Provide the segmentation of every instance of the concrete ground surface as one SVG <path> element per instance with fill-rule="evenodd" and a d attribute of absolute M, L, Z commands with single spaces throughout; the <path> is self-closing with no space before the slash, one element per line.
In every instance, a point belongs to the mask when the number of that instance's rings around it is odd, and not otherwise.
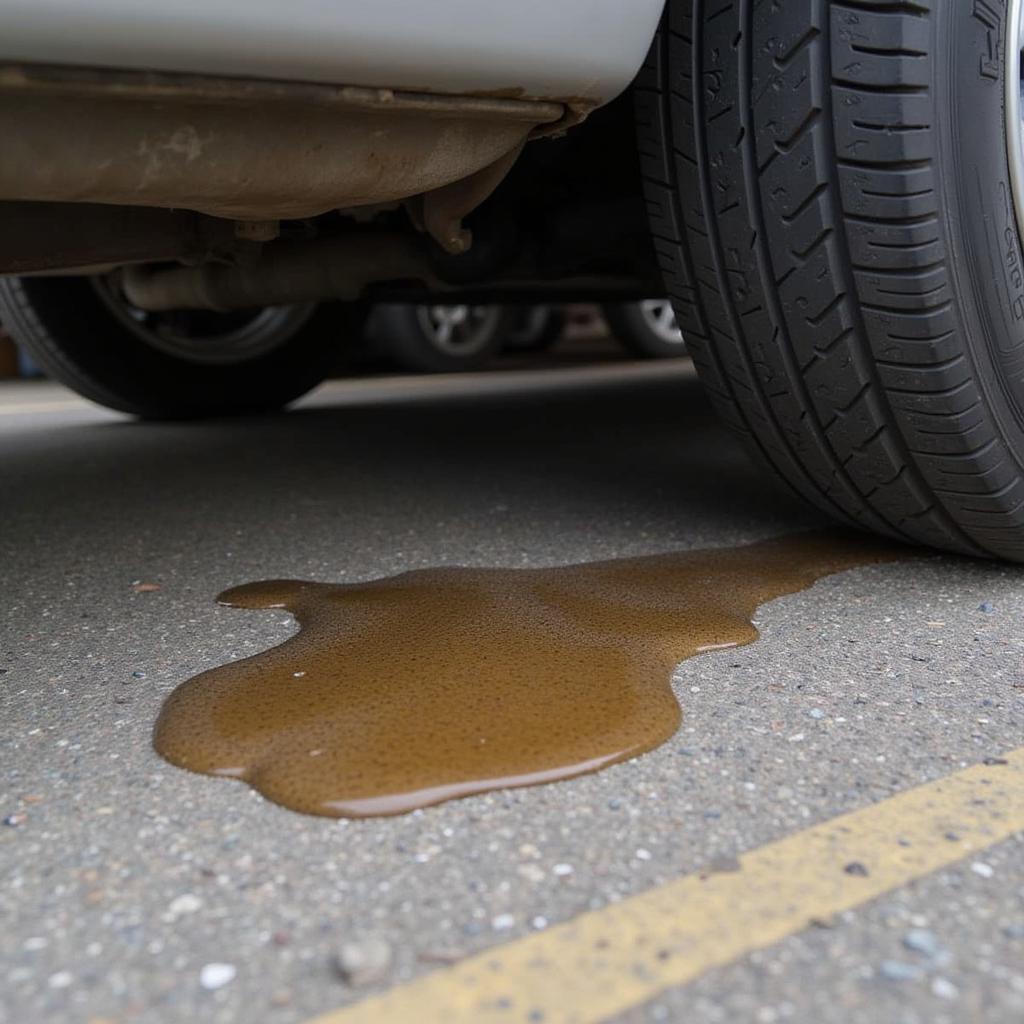
<path fill-rule="evenodd" d="M 197 424 L 140 424 L 84 404 L 47 383 L 0 388 L 0 554 L 4 602 L 0 674 L 0 876 L 3 880 L 0 1019 L 12 1022 L 298 1022 L 404 982 L 478 951 L 538 931 L 1024 745 L 1024 568 L 944 556 L 852 571 L 760 609 L 758 643 L 685 661 L 674 679 L 685 722 L 660 750 L 584 779 L 458 801 L 395 819 L 349 822 L 303 817 L 269 804 L 242 784 L 189 775 L 162 762 L 150 748 L 150 730 L 163 699 L 189 675 L 273 645 L 292 631 L 283 614 L 220 609 L 213 598 L 229 585 L 275 576 L 349 582 L 437 564 L 535 566 L 743 542 L 824 524 L 763 477 L 715 422 L 687 362 L 329 384 L 284 416 Z M 639 1022 L 1016 1022 L 1024 1020 L 1024 844 L 1016 837 L 650 999 L 615 1018 Z M 363 978 L 338 971 L 354 945 L 380 962 Z"/>

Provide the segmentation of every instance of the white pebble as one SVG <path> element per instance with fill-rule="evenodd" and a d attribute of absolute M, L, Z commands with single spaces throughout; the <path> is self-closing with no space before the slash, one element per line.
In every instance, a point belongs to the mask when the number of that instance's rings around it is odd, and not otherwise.
<path fill-rule="evenodd" d="M 541 915 L 537 915 L 531 921 L 531 926 L 537 930 L 542 930 L 548 927 L 549 922 L 547 918 Z"/>
<path fill-rule="evenodd" d="M 937 997 L 947 1000 L 951 1000 L 956 999 L 959 994 L 958 988 L 951 982 L 947 979 L 942 977 L 935 977 L 931 983 L 931 991 Z"/>
<path fill-rule="evenodd" d="M 202 906 L 202 899 L 191 893 L 185 893 L 172 900 L 168 907 L 167 916 L 173 920 L 181 916 L 193 913 L 199 910 Z"/>
<path fill-rule="evenodd" d="M 385 940 L 377 936 L 367 936 L 360 939 L 343 943 L 339 950 L 336 960 L 336 966 L 340 975 L 349 985 L 358 986 L 375 984 L 385 979 L 390 972 L 393 958 L 392 946 Z"/>
<path fill-rule="evenodd" d="M 649 861 L 652 859 L 652 855 L 650 851 L 644 848 L 638 848 L 635 852 L 636 858 L 643 861 Z"/>
<path fill-rule="evenodd" d="M 984 878 L 991 878 L 994 873 L 994 869 L 987 863 L 977 861 L 972 863 L 971 870 L 976 874 Z"/>
<path fill-rule="evenodd" d="M 213 962 L 203 966 L 200 972 L 200 983 L 203 988 L 209 990 L 216 990 L 230 983 L 236 975 L 236 968 L 233 964 Z"/>
<path fill-rule="evenodd" d="M 496 931 L 508 930 L 514 927 L 515 923 L 515 917 L 511 914 L 506 913 L 495 916 L 492 920 L 492 928 Z"/>
<path fill-rule="evenodd" d="M 574 869 L 572 865 L 565 863 L 558 863 L 553 866 L 552 870 L 553 874 L 559 877 L 563 877 L 571 875 L 574 873 Z"/>
<path fill-rule="evenodd" d="M 55 989 L 63 989 L 69 987 L 73 981 L 73 977 L 71 973 L 67 971 L 61 971 L 51 975 L 48 980 L 49 987 Z"/>

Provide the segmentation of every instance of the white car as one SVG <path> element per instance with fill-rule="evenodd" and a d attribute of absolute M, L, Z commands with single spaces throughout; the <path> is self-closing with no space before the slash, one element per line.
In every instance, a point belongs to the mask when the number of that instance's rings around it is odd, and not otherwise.
<path fill-rule="evenodd" d="M 632 302 L 668 293 L 700 375 L 726 419 L 796 492 L 847 522 L 968 554 L 1024 558 L 1024 133 L 1021 122 L 1021 0 L 987 3 L 952 0 L 789 0 L 770 3 L 664 0 L 349 0 L 0 0 L 0 273 L 0 318 L 48 371 L 97 401 L 144 416 L 203 415 L 279 407 L 318 381 L 336 352 L 339 302 L 355 333 L 366 303 Z M 174 330 L 175 319 L 204 312 L 238 314 L 237 329 Z"/>

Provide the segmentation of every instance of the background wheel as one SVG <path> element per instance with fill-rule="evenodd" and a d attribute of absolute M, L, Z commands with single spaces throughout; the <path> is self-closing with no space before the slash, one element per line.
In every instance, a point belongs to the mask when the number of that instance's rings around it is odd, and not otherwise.
<path fill-rule="evenodd" d="M 513 324 L 506 338 L 504 346 L 506 351 L 521 353 L 537 353 L 549 351 L 562 339 L 566 325 L 566 317 L 561 309 L 545 305 L 517 307 L 513 309 Z"/>
<path fill-rule="evenodd" d="M 842 519 L 892 535 L 961 552 L 1024 559 L 1024 292 L 1019 226 L 1024 210 L 1009 169 L 1020 166 L 1020 0 L 1001 5 L 931 0 L 788 0 L 784 3 L 672 0 L 638 86 L 636 100 L 648 203 L 666 280 L 700 375 L 723 415 L 796 492 Z"/>
<path fill-rule="evenodd" d="M 456 372 L 477 369 L 487 364 L 502 347 L 514 324 L 513 312 L 500 306 L 385 304 L 374 309 L 375 331 L 383 348 L 394 361 L 405 368 L 422 372 Z"/>
<path fill-rule="evenodd" d="M 277 409 L 323 381 L 354 313 L 338 306 L 273 307 L 233 314 L 192 311 L 153 315 L 132 307 L 119 292 L 115 278 L 33 277 L 0 279 L 0 318 L 16 341 L 25 347 L 45 372 L 90 400 L 120 411 L 151 418 L 185 418 L 260 412 Z"/>
<path fill-rule="evenodd" d="M 612 333 L 628 352 L 641 358 L 674 358 L 686 355 L 686 346 L 671 302 L 668 298 L 647 300 L 636 303 L 605 304 L 601 310 Z"/>

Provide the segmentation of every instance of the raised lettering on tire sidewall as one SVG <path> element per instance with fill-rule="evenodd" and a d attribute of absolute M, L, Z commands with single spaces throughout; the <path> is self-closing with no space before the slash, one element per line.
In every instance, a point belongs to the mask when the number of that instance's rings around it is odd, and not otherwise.
<path fill-rule="evenodd" d="M 1016 59 L 1015 43 L 1007 49 L 1006 4 L 1000 0 L 958 0 L 937 5 L 936 27 L 939 35 L 932 59 L 942 64 L 932 72 L 936 88 L 936 131 L 938 138 L 939 184 L 944 199 L 950 272 L 955 279 L 954 291 L 965 315 L 964 331 L 973 323 L 980 326 L 980 337 L 968 341 L 967 348 L 976 365 L 976 382 L 986 396 L 990 410 L 1015 453 L 1024 453 L 1024 259 L 1010 181 L 1004 101 L 1006 61 Z"/>

